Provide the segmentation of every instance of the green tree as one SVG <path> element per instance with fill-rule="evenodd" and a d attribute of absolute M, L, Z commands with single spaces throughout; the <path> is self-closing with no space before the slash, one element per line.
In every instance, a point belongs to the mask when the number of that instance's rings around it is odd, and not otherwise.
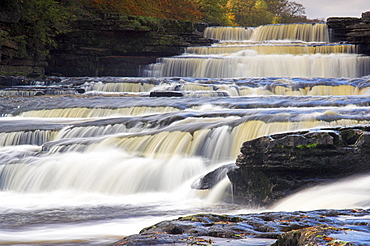
<path fill-rule="evenodd" d="M 274 18 L 274 14 L 271 12 L 270 11 L 269 7 L 265 1 L 263 0 L 257 0 L 252 8 L 251 17 L 252 18 L 250 22 L 251 24 L 251 26 L 257 26 L 272 23 Z"/>
<path fill-rule="evenodd" d="M 202 14 L 201 22 L 209 23 L 213 25 L 221 25 L 225 26 L 227 25 L 231 25 L 231 22 L 229 18 L 229 14 L 230 10 L 229 10 L 227 5 L 229 1 L 230 0 L 197 0 L 196 4 L 198 9 Z"/>
<path fill-rule="evenodd" d="M 265 24 L 278 23 L 289 23 L 303 21 L 308 19 L 304 16 L 305 12 L 305 9 L 303 5 L 298 3 L 287 0 L 229 0 L 235 17 L 235 22 L 240 25 L 247 26 L 256 26 Z"/>
<path fill-rule="evenodd" d="M 234 14 L 234 21 L 235 21 L 237 25 L 247 26 L 251 26 L 249 14 L 250 14 L 254 5 L 255 1 L 256 0 L 230 0 L 229 5 L 230 3 L 232 13 Z"/>
<path fill-rule="evenodd" d="M 247 26 L 256 26 L 273 23 L 274 15 L 271 11 L 266 1 L 262 0 L 231 0 L 232 10 L 235 16 L 235 21 L 238 25 Z"/>
<path fill-rule="evenodd" d="M 68 24 L 74 17 L 67 7 L 64 6 L 53 0 L 29 0 L 25 1 L 19 0 L 6 0 L 9 1 L 13 1 L 14 6 L 20 9 L 21 16 L 18 22 L 11 25 L 10 32 L 8 38 L 14 40 L 19 47 L 18 53 L 14 55 L 35 60 L 44 60 L 49 53 L 49 49 L 56 46 L 54 38 L 57 35 L 68 31 Z"/>

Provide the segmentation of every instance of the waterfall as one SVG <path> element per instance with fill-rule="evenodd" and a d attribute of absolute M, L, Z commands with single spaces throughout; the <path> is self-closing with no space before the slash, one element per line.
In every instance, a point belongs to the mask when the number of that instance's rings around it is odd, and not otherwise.
<path fill-rule="evenodd" d="M 299 40 L 309 42 L 320 42 L 329 43 L 329 34 L 328 29 L 326 23 L 311 23 L 307 24 L 289 24 L 267 25 L 258 27 L 253 33 L 251 40 L 253 41 L 276 40 Z"/>
<path fill-rule="evenodd" d="M 239 27 L 220 27 L 208 28 L 205 32 L 207 37 L 218 39 L 222 41 L 209 47 L 189 47 L 184 54 L 174 57 L 161 59 L 155 64 L 150 65 L 144 73 L 146 76 L 161 77 L 170 77 L 177 76 L 184 77 L 217 78 L 260 77 L 319 77 L 323 78 L 332 77 L 360 77 L 370 74 L 370 58 L 356 54 L 356 45 L 330 44 L 327 25 L 323 23 L 310 23 L 308 24 L 285 24 L 261 26 L 251 30 Z M 244 39 L 230 38 L 228 33 L 238 33 L 243 30 L 249 30 L 253 33 Z"/>
<path fill-rule="evenodd" d="M 278 55 L 287 54 L 299 55 L 308 54 L 313 54 L 352 53 L 356 53 L 356 46 L 348 44 L 333 45 L 325 44 L 326 45 L 314 44 L 283 44 L 285 43 L 270 45 L 272 44 L 254 44 L 242 43 L 239 45 L 235 45 L 231 43 L 224 42 L 218 46 L 200 47 L 188 47 L 185 52 L 189 54 L 204 55 L 208 55 L 227 54 L 236 53 L 240 51 L 247 50 L 255 50 L 258 54 L 263 55 L 280 54 Z"/>
<path fill-rule="evenodd" d="M 223 40 L 246 40 L 250 38 L 253 32 L 253 28 L 237 27 L 207 27 L 204 32 L 204 37 L 212 39 Z"/>
<path fill-rule="evenodd" d="M 231 77 L 359 77 L 369 74 L 369 70 L 370 58 L 364 58 L 357 55 L 346 54 L 333 55 L 335 54 L 325 55 L 317 54 L 309 56 L 309 55 L 296 56 L 290 55 L 259 55 L 253 51 L 246 50 L 224 57 L 214 57 L 206 58 L 191 57 L 163 58 L 160 63 L 152 65 L 151 70 L 152 76 L 157 77 L 169 77 L 173 76 L 188 77 L 228 78 Z"/>
<path fill-rule="evenodd" d="M 206 37 L 218 39 L 218 43 L 208 47 L 189 47 L 183 55 L 164 58 L 145 71 L 149 77 L 131 78 L 104 77 L 98 78 L 62 78 L 61 83 L 41 88 L 18 88 L 0 92 L 0 126 L 0 245 L 37 245 L 41 242 L 46 245 L 60 244 L 69 245 L 107 245 L 129 234 L 138 233 L 140 229 L 164 220 L 196 213 L 236 213 L 249 204 L 231 204 L 232 198 L 228 177 L 219 177 L 212 188 L 201 190 L 191 189 L 203 177 L 213 171 L 233 166 L 242 146 L 245 141 L 272 134 L 329 127 L 346 127 L 370 124 L 370 57 L 357 55 L 355 45 L 326 43 L 326 24 L 267 25 L 253 29 L 241 27 L 211 27 L 206 30 Z M 368 207 L 369 199 L 365 187 L 369 180 L 368 175 L 301 191 L 271 208 L 277 210 L 306 209 L 337 208 L 338 200 L 351 200 L 339 208 Z M 45 94 L 33 93 L 39 89 Z M 344 187 L 348 187 L 350 192 L 345 192 Z"/>

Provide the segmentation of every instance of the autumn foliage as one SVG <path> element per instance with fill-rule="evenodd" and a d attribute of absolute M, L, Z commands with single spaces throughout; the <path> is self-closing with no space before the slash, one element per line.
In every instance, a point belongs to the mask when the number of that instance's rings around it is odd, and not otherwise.
<path fill-rule="evenodd" d="M 200 21 L 202 14 L 198 9 L 196 5 L 194 0 L 84 0 L 84 4 L 88 6 L 111 11 L 126 15 L 131 15 L 148 16 L 168 19 L 172 19 L 194 21 Z"/>
<path fill-rule="evenodd" d="M 304 16 L 305 10 L 304 5 L 288 0 L 81 0 L 84 5 L 87 6 L 114 12 L 125 15 L 149 16 L 167 19 L 182 20 L 195 22 L 199 21 L 219 25 L 230 25 L 253 26 L 275 23 L 304 22 L 310 21 Z"/>

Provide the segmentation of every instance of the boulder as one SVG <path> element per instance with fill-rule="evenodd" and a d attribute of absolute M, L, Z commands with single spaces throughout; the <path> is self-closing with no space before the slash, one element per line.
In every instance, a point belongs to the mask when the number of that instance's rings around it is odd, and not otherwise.
<path fill-rule="evenodd" d="M 370 127 L 365 127 L 341 128 L 337 128 L 279 134 L 259 138 L 243 143 L 240 154 L 235 162 L 239 168 L 228 172 L 228 176 L 233 185 L 233 189 L 234 199 L 242 203 L 245 203 L 251 206 L 267 206 L 303 188 L 347 177 L 356 174 L 370 171 Z"/>
<path fill-rule="evenodd" d="M 219 182 L 227 176 L 227 172 L 236 168 L 238 167 L 233 163 L 234 164 L 230 164 L 224 165 L 216 169 L 197 180 L 192 185 L 192 189 L 198 189 L 202 190 L 207 189 L 211 189 Z"/>

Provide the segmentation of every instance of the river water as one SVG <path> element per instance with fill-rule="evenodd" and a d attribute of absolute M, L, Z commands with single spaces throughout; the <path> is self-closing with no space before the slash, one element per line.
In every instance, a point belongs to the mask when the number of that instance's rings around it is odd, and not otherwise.
<path fill-rule="evenodd" d="M 60 82 L 45 86 L 41 82 L 30 87 L 2 90 L 0 128 L 0 245 L 100 245 L 114 242 L 126 235 L 137 233 L 143 228 L 163 220 L 200 212 L 230 214 L 256 212 L 270 210 L 308 210 L 326 208 L 370 208 L 370 176 L 365 174 L 322 186 L 301 191 L 268 208 L 255 208 L 233 203 L 229 180 L 224 178 L 211 190 L 195 190 L 191 188 L 199 178 L 222 165 L 234 163 L 243 142 L 265 135 L 289 131 L 327 127 L 363 125 L 370 122 L 370 58 L 355 54 L 356 46 L 329 43 L 325 24 L 305 25 L 263 26 L 258 36 L 255 30 L 240 28 L 211 29 L 207 35 L 223 35 L 224 40 L 211 47 L 190 48 L 181 56 L 163 59 L 146 70 L 143 78 L 61 78 Z M 283 37 L 274 29 L 280 29 L 287 33 L 302 33 L 297 37 Z M 171 92 L 174 97 L 149 97 L 153 93 Z M 277 40 L 267 41 L 270 32 L 275 32 Z M 73 88 L 85 89 L 83 94 L 75 93 Z"/>

